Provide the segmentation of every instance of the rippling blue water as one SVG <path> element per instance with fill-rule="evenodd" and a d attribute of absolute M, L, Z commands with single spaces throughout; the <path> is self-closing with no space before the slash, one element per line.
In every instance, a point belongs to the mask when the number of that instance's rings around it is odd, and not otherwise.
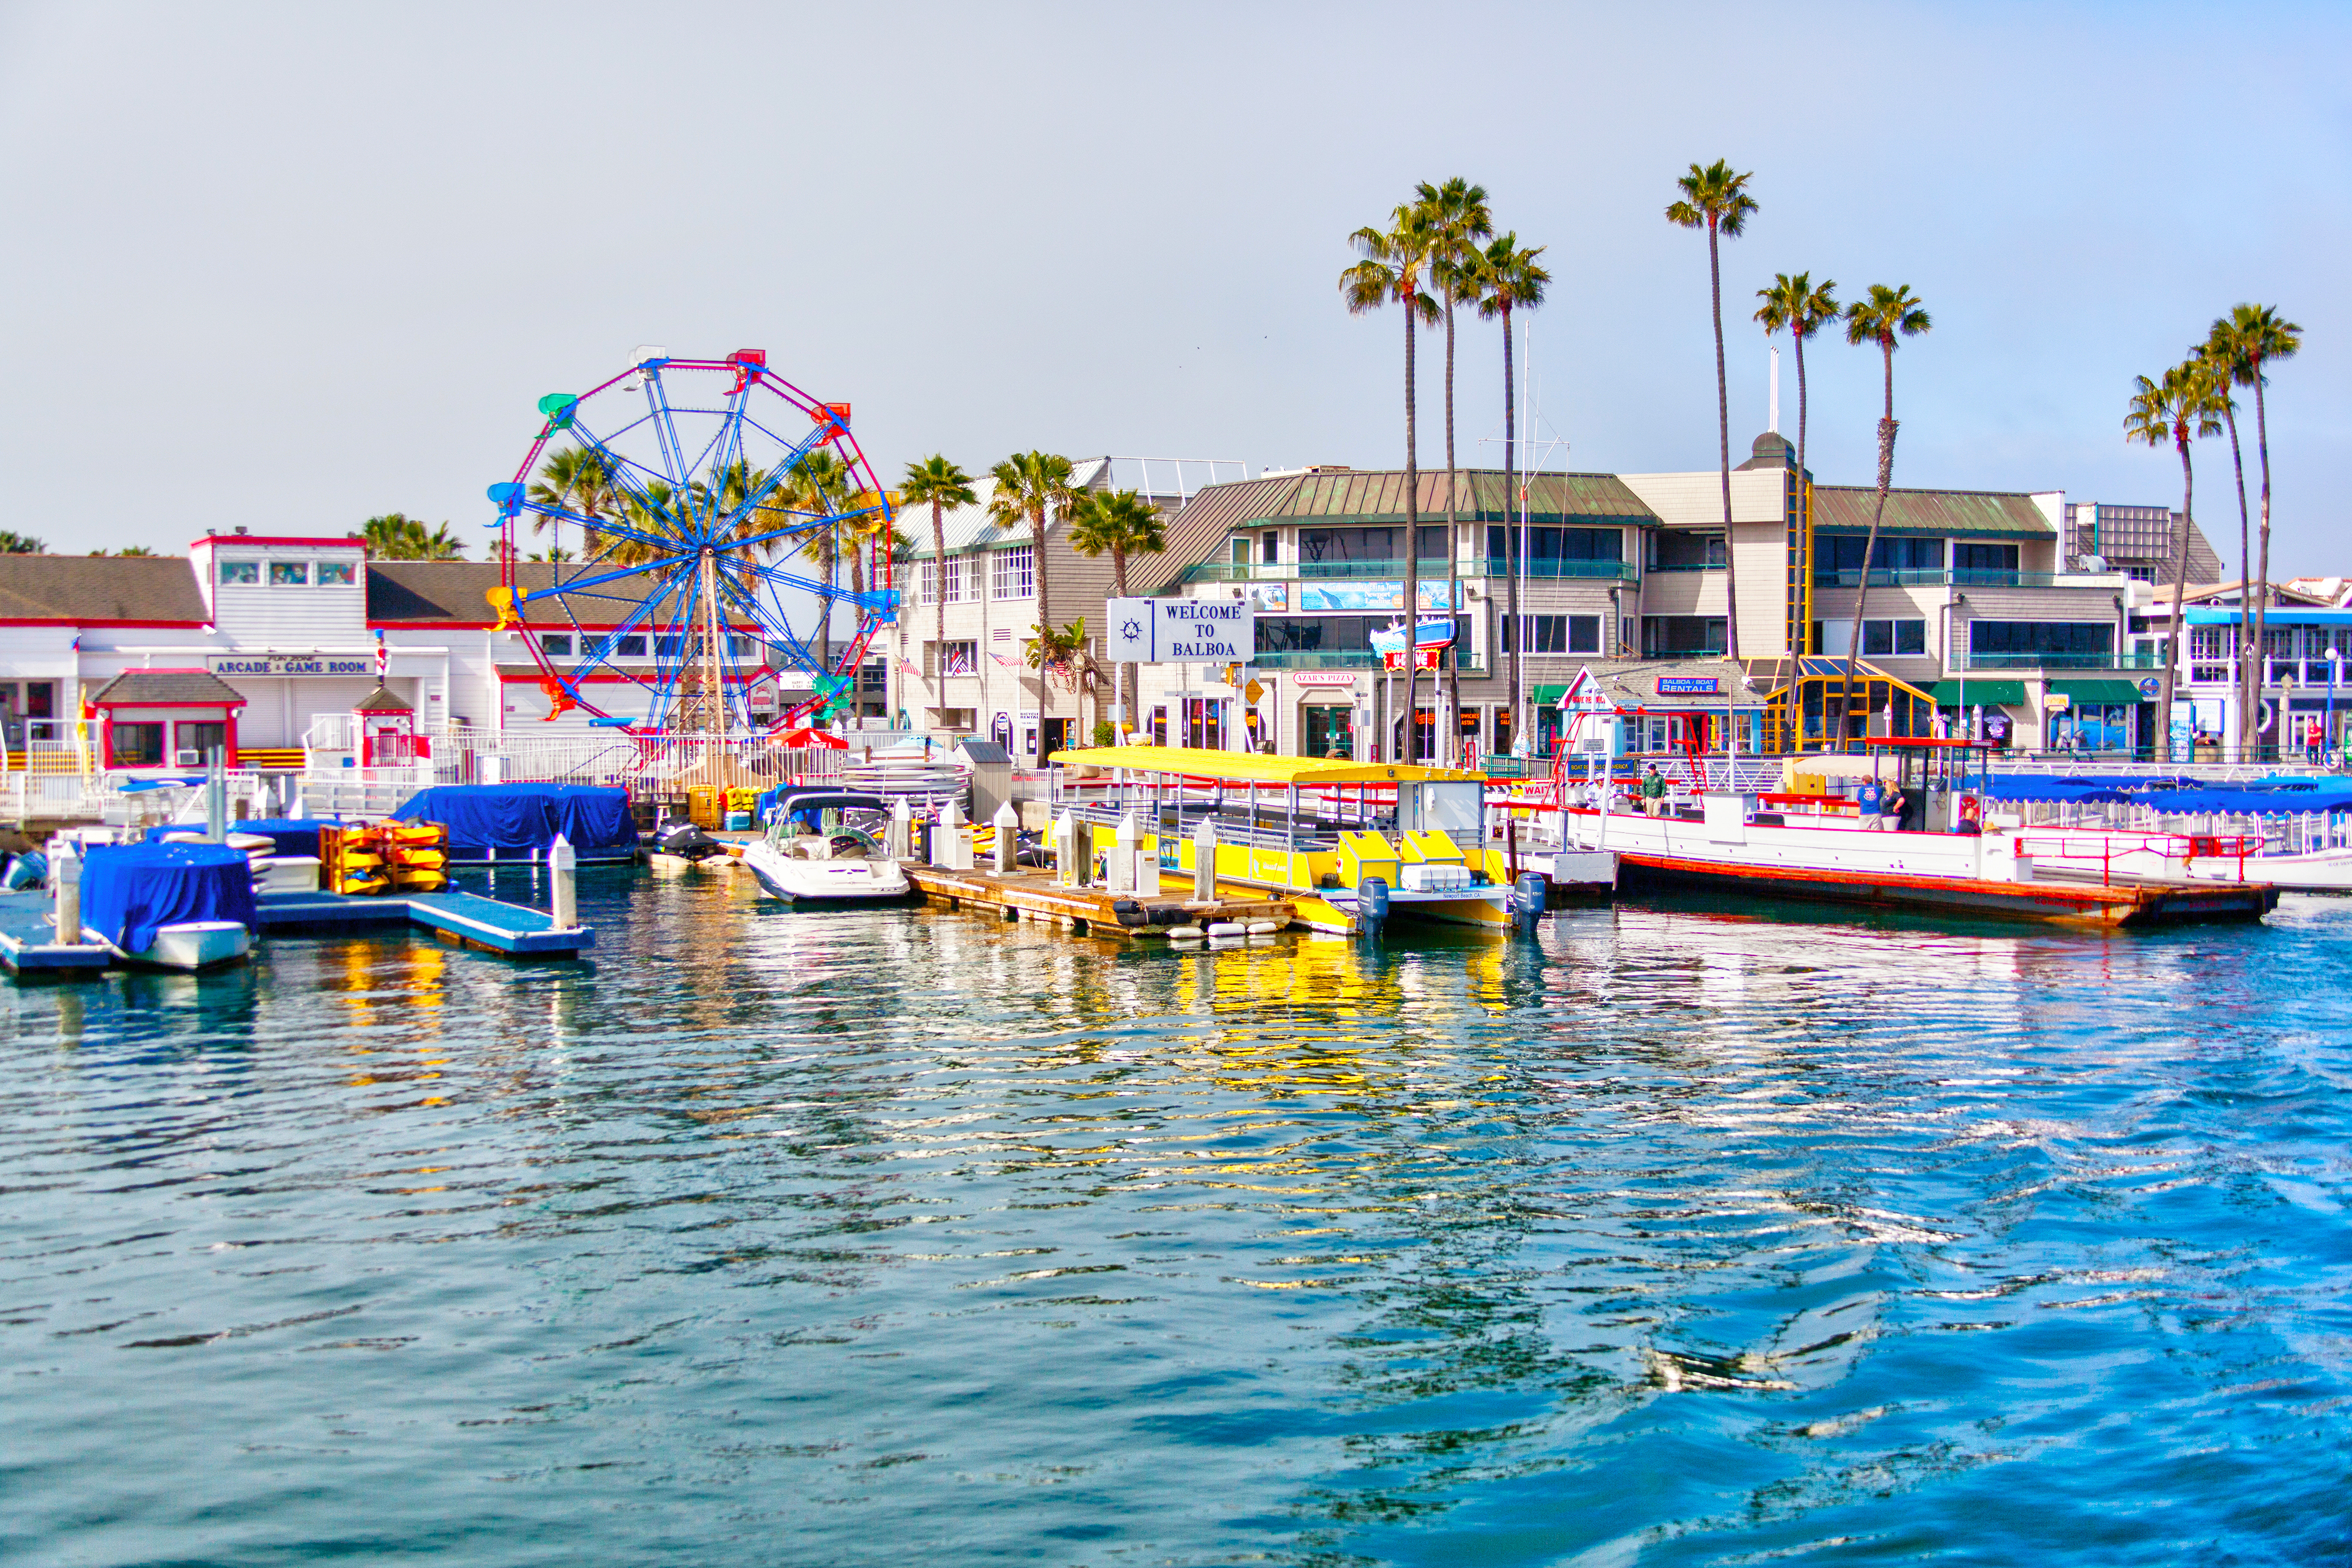
<path fill-rule="evenodd" d="M 0 992 L 0 1558 L 48 1563 L 2304 1563 L 2352 1554 L 2351 1026 L 2344 1002 L 2352 904 L 2290 899 L 2268 927 L 2126 936 L 1736 917 L 1691 905 L 1556 915 L 1538 944 L 1367 951 L 1328 940 L 1191 956 L 1114 949 L 959 914 L 781 914 L 729 887 L 607 876 L 583 890 L 603 937 L 592 965 L 527 967 L 423 943 L 276 941 L 249 973 Z"/>

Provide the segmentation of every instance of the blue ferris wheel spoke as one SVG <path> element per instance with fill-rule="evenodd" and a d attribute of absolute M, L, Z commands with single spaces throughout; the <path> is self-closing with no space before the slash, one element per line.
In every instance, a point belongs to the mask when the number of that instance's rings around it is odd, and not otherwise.
<path fill-rule="evenodd" d="M 673 413 L 667 400 L 666 381 L 657 370 L 646 372 L 645 382 L 650 418 L 654 425 L 657 442 L 671 470 L 667 481 L 674 486 L 685 483 L 685 471 Z"/>
<path fill-rule="evenodd" d="M 776 586 L 791 588 L 855 606 L 864 613 L 885 619 L 898 605 L 900 597 L 896 590 L 866 591 L 861 592 L 794 574 L 762 563 L 745 560 L 733 563 L 743 570 L 758 574 L 763 580 Z"/>

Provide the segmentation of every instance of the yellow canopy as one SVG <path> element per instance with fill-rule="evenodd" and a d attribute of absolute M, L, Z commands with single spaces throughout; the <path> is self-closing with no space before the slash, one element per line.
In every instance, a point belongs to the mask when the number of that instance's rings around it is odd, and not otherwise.
<path fill-rule="evenodd" d="M 1189 747 L 1147 746 L 1071 749 L 1056 752 L 1048 758 L 1049 765 L 1071 765 L 1127 769 L 1130 772 L 1185 775 L 1272 786 L 1298 786 L 1483 779 L 1478 772 L 1416 765 L 1358 763 L 1350 760 L 1274 756 Z"/>

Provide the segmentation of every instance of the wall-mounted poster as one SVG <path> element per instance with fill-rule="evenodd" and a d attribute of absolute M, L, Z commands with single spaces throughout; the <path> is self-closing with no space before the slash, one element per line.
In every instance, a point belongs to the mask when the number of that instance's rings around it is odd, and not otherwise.
<path fill-rule="evenodd" d="M 1402 610 L 1402 581 L 1302 580 L 1297 585 L 1299 612 Z M 1443 579 L 1418 581 L 1416 597 L 1421 610 L 1443 610 L 1446 603 L 1447 582 Z M 1457 591 L 1454 607 L 1459 608 L 1462 599 Z"/>

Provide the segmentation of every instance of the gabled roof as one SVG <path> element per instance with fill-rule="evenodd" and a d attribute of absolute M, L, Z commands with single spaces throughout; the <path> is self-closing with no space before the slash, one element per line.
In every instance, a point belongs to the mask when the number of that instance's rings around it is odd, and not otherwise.
<path fill-rule="evenodd" d="M 1881 532 L 1906 533 L 2056 537 L 2053 522 L 2027 493 L 1889 488 Z M 1876 497 L 1874 487 L 1815 485 L 1814 490 L 1815 528 L 1867 533 Z"/>
<path fill-rule="evenodd" d="M 95 706 L 243 706 L 248 699 L 216 675 L 204 670 L 136 670 L 123 673 L 110 681 L 90 699 Z"/>
<path fill-rule="evenodd" d="M 210 619 L 194 569 L 185 557 L 106 557 L 48 555 L 0 555 L 0 622 L 47 621 L 79 624 L 108 622 L 203 625 Z"/>
<path fill-rule="evenodd" d="M 411 713 L 415 712 L 414 704 L 389 692 L 387 688 L 381 685 L 356 706 L 355 712 L 384 712 Z"/>
<path fill-rule="evenodd" d="M 371 561 L 367 569 L 366 614 L 369 624 L 435 623 L 457 626 L 488 626 L 498 618 L 486 595 L 501 581 L 496 562 Z M 640 573 L 559 599 L 551 597 L 524 603 L 520 618 L 533 628 L 563 629 L 576 622 L 586 627 L 617 625 L 661 586 L 656 579 Z M 551 587 L 554 569 L 545 563 L 524 563 L 516 568 L 517 583 L 525 591 Z M 563 567 L 565 580 L 591 573 L 577 564 Z M 740 627 L 747 623 L 738 615 L 730 624 Z"/>

